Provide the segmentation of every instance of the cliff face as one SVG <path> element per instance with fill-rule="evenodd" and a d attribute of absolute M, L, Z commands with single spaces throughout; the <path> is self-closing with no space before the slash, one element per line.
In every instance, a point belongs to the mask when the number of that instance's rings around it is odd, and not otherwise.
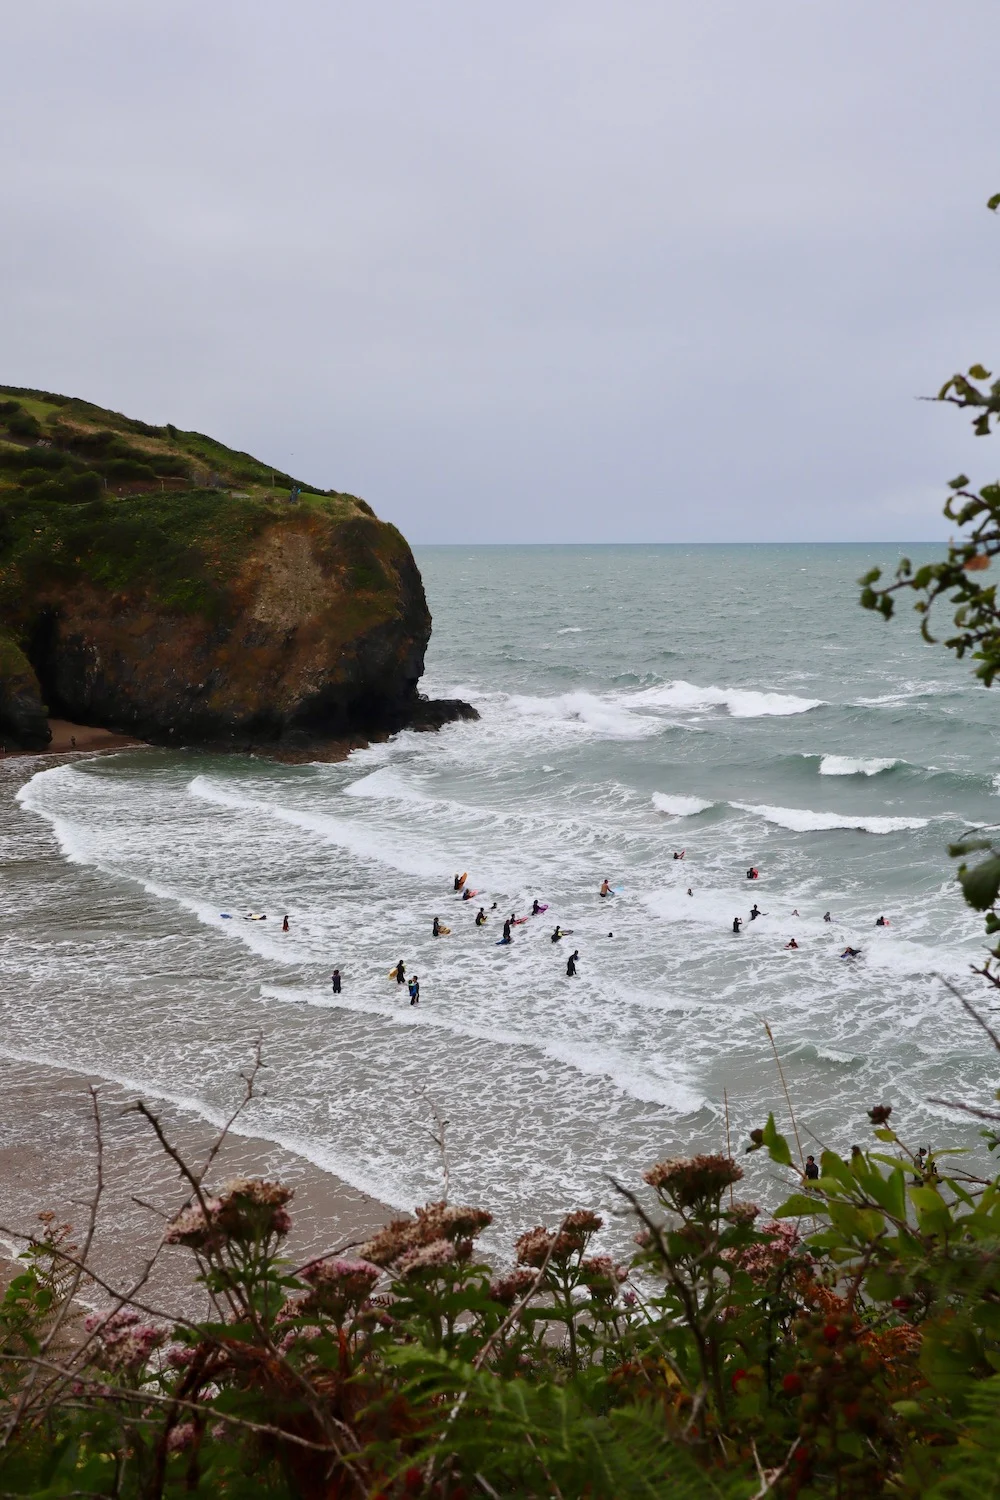
<path fill-rule="evenodd" d="M 296 492 L 291 479 L 196 435 L 151 427 L 62 398 L 0 390 L 0 474 L 0 660 L 0 739 L 34 748 L 47 740 L 46 712 L 131 733 L 154 742 L 292 748 L 325 738 L 412 726 L 427 727 L 475 713 L 462 703 L 429 704 L 417 694 L 431 622 L 419 573 L 404 538 L 352 495 Z M 205 447 L 211 448 L 212 474 L 201 472 Z"/>

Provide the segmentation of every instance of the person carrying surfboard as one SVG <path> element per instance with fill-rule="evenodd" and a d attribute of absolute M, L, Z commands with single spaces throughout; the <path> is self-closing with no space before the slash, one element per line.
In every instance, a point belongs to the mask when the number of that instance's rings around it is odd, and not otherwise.
<path fill-rule="evenodd" d="M 561 928 L 558 924 L 551 935 L 551 940 L 554 944 L 559 941 L 563 935 Z"/>
<path fill-rule="evenodd" d="M 398 985 L 405 984 L 405 965 L 404 960 L 400 959 L 395 969 L 391 973 L 390 977 L 394 976 Z"/>
<path fill-rule="evenodd" d="M 487 918 L 483 907 L 480 908 L 475 919 L 475 924 L 478 928 L 487 923 Z"/>
<path fill-rule="evenodd" d="M 456 874 L 454 878 L 454 889 L 456 893 L 461 890 L 467 878 L 467 873 Z"/>

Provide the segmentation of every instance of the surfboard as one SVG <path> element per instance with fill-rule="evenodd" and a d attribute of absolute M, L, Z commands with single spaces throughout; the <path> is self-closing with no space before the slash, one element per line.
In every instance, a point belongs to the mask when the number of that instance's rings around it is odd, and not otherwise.
<path fill-rule="evenodd" d="M 467 872 L 463 872 L 459 878 L 457 887 L 455 887 L 456 891 L 460 891 L 464 885 L 467 879 Z"/>
<path fill-rule="evenodd" d="M 220 917 L 224 919 L 231 919 L 231 914 L 226 912 L 220 913 Z"/>
<path fill-rule="evenodd" d="M 443 924 L 439 924 L 438 933 L 437 935 L 450 935 L 451 931 L 450 927 Z"/>
<path fill-rule="evenodd" d="M 523 917 L 521 918 L 515 918 L 513 924 L 514 925 L 524 925 L 530 919 L 527 917 Z"/>
<path fill-rule="evenodd" d="M 496 942 L 495 946 L 503 946 L 510 945 L 512 941 L 510 938 L 502 938 Z"/>
<path fill-rule="evenodd" d="M 532 912 L 531 915 L 540 915 L 548 910 L 548 903 L 540 903 L 537 910 Z"/>

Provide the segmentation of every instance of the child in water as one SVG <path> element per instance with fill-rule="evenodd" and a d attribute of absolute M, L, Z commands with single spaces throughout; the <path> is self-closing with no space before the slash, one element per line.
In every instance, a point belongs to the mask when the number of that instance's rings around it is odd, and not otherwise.
<path fill-rule="evenodd" d="M 419 981 L 418 976 L 414 975 L 409 982 L 408 988 L 410 999 L 410 1004 L 415 1005 L 419 1003 Z"/>

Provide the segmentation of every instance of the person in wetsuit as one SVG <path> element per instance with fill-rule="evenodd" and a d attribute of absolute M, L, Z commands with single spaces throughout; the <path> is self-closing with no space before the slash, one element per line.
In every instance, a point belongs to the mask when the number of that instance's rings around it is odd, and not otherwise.
<path fill-rule="evenodd" d="M 509 944 L 511 941 L 511 920 L 507 919 L 504 923 L 503 928 L 503 933 L 502 942 Z"/>
<path fill-rule="evenodd" d="M 487 918 L 483 907 L 480 908 L 475 919 L 475 924 L 478 928 L 487 923 Z"/>
<path fill-rule="evenodd" d="M 537 898 L 533 899 L 532 912 L 532 916 L 540 914 L 541 908 Z"/>
<path fill-rule="evenodd" d="M 751 921 L 760 916 L 767 915 L 767 913 L 762 912 L 755 902 L 754 905 L 749 915 Z"/>
<path fill-rule="evenodd" d="M 739 934 L 742 926 L 742 919 L 738 917 L 733 919 L 733 924 L 732 929 L 734 934 Z"/>
<path fill-rule="evenodd" d="M 558 942 L 561 938 L 563 934 L 559 925 L 557 925 L 554 930 L 551 936 L 551 941 L 554 943 Z"/>
<path fill-rule="evenodd" d="M 785 948 L 791 950 L 797 950 L 799 946 L 793 936 L 787 944 L 786 942 Z"/>
<path fill-rule="evenodd" d="M 283 918 L 282 931 L 287 933 L 289 930 L 289 919 L 286 913 Z"/>
<path fill-rule="evenodd" d="M 813 1155 L 807 1156 L 803 1172 L 804 1178 L 808 1181 L 814 1181 L 819 1179 L 820 1172 Z"/>
<path fill-rule="evenodd" d="M 397 984 L 401 985 L 405 983 L 405 965 L 403 960 L 400 959 L 394 972 Z"/>
<path fill-rule="evenodd" d="M 875 925 L 878 927 L 886 927 L 890 925 L 883 915 L 880 915 L 876 920 Z"/>
<path fill-rule="evenodd" d="M 475 893 L 466 887 L 462 894 L 462 901 L 472 900 Z"/>
<path fill-rule="evenodd" d="M 435 938 L 440 936 L 440 925 L 439 918 L 435 915 L 433 922 L 432 934 Z"/>
<path fill-rule="evenodd" d="M 411 1005 L 415 1005 L 419 1003 L 419 981 L 418 976 L 414 975 L 410 981 L 408 987 Z"/>
<path fill-rule="evenodd" d="M 576 976 L 576 962 L 579 957 L 578 950 L 574 950 L 567 961 L 566 973 L 568 978 Z"/>
<path fill-rule="evenodd" d="M 339 968 L 335 968 L 332 973 L 332 992 L 339 995 L 342 991 L 341 982 L 341 975 Z"/>
<path fill-rule="evenodd" d="M 823 920 L 827 923 L 832 922 L 832 917 L 830 911 L 827 911 L 824 915 Z"/>
<path fill-rule="evenodd" d="M 861 954 L 861 950 L 848 946 L 839 957 L 844 958 L 849 958 L 853 959 Z"/>

